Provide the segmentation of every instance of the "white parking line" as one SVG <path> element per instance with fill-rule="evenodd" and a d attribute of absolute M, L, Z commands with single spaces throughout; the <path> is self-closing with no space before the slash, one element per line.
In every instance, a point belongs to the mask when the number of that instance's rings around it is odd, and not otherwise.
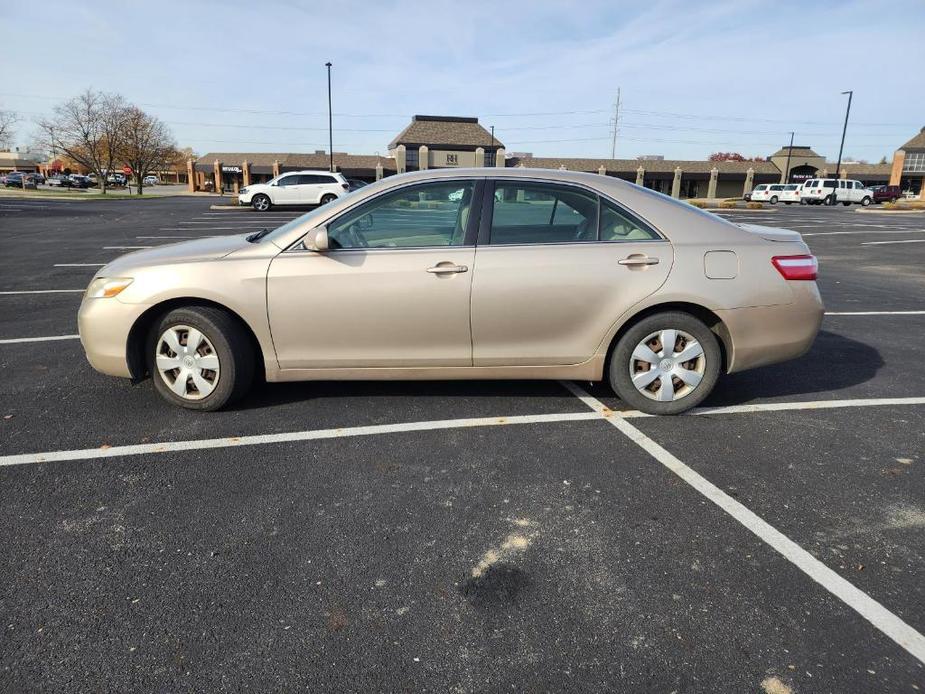
<path fill-rule="evenodd" d="M 29 343 L 51 341 L 70 340 L 79 339 L 79 335 L 73 335 L 48 336 L 38 337 L 18 338 L 4 339 L 0 339 L 0 344 L 8 344 Z"/>
<path fill-rule="evenodd" d="M 925 665 L 925 637 L 885 607 L 852 584 L 789 538 L 685 464 L 618 414 L 614 414 L 606 420 L 659 462 L 724 511 L 833 595 L 838 598 Z M 561 382 L 565 387 L 595 411 L 605 415 L 610 411 L 602 403 L 571 382 Z"/>
<path fill-rule="evenodd" d="M 859 245 L 885 245 L 898 244 L 921 243 L 925 243 L 925 239 L 915 239 L 913 240 L 903 240 L 883 241 L 867 242 L 863 242 Z"/>
<path fill-rule="evenodd" d="M 686 415 L 709 415 L 788 411 L 886 406 L 919 405 L 925 405 L 925 397 L 905 397 L 901 398 L 876 398 L 770 403 L 760 403 L 732 406 L 695 408 L 689 411 Z M 637 410 L 625 410 L 617 413 L 624 418 L 644 418 L 653 416 Z"/>
<path fill-rule="evenodd" d="M 105 246 L 101 249 L 108 250 L 120 250 L 143 249 L 148 249 L 154 246 L 149 246 Z"/>
<path fill-rule="evenodd" d="M 54 264 L 54 267 L 103 267 L 107 263 L 63 263 L 61 264 Z"/>
<path fill-rule="evenodd" d="M 265 228 L 267 225 L 258 225 L 249 228 L 243 227 L 201 227 L 191 228 L 187 227 L 159 228 L 158 231 L 199 231 L 222 230 L 228 230 L 242 232 L 252 229 L 258 229 Z"/>
<path fill-rule="evenodd" d="M 351 427 L 211 439 L 178 441 L 62 451 L 0 456 L 0 466 L 105 458 L 184 451 L 282 443 L 335 438 L 449 429 L 591 420 L 601 418 L 597 412 L 568 413 L 441 420 Z"/>
<path fill-rule="evenodd" d="M 16 290 L 0 291 L 0 295 L 18 295 L 41 294 L 70 293 L 83 293 L 85 289 L 54 289 L 52 290 Z"/>
<path fill-rule="evenodd" d="M 172 235 L 170 236 L 137 236 L 136 238 L 140 240 L 153 239 L 188 239 L 203 238 L 200 236 L 186 236 Z"/>
<path fill-rule="evenodd" d="M 816 236 L 847 235 L 865 234 L 870 235 L 904 234 L 909 233 L 925 233 L 925 229 L 883 229 L 874 231 L 847 231 L 825 232 L 816 232 L 802 233 L 803 237 Z"/>
<path fill-rule="evenodd" d="M 909 310 L 907 311 L 867 311 L 845 312 L 827 312 L 823 315 L 830 316 L 872 316 L 895 315 L 921 315 L 925 314 L 925 310 Z"/>

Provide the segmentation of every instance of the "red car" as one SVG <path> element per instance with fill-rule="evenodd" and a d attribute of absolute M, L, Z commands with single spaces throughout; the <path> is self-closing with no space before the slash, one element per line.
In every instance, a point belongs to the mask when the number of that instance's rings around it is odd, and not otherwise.
<path fill-rule="evenodd" d="M 901 187 L 897 185 L 880 185 L 872 188 L 873 196 L 873 201 L 876 203 L 881 203 L 887 201 L 894 202 L 902 197 Z"/>

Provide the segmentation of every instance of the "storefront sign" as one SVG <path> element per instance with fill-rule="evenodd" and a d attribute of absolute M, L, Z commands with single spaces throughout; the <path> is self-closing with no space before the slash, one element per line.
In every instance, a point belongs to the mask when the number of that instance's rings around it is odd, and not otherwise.
<path fill-rule="evenodd" d="M 242 171 L 241 166 L 226 166 L 222 165 L 222 171 L 226 173 L 241 173 Z"/>

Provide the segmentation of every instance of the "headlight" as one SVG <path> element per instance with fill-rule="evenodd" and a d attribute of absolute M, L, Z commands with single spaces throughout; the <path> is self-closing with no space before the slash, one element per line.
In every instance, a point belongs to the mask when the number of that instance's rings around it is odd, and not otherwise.
<path fill-rule="evenodd" d="M 242 194 L 247 193 L 247 187 L 246 187 L 239 189 L 239 194 Z"/>
<path fill-rule="evenodd" d="M 133 282 L 133 278 L 97 278 L 91 282 L 85 294 L 85 298 L 111 298 L 116 296 L 129 286 Z"/>

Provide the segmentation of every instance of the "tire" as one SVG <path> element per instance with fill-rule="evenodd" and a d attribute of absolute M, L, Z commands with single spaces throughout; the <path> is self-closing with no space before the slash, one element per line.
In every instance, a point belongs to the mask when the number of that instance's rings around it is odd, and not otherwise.
<path fill-rule="evenodd" d="M 330 203 L 337 199 L 337 196 L 329 193 L 322 196 L 320 201 L 320 205 L 325 205 Z"/>
<path fill-rule="evenodd" d="M 776 196 L 772 196 L 769 200 L 770 204 L 772 205 L 776 205 L 778 201 L 778 197 Z"/>
<path fill-rule="evenodd" d="M 272 203 L 269 197 L 263 194 L 257 194 L 252 199 L 251 205 L 254 210 L 260 212 L 264 212 L 269 211 L 272 207 Z"/>
<path fill-rule="evenodd" d="M 823 199 L 822 204 L 823 204 L 827 206 L 831 206 L 835 204 L 836 204 L 836 200 L 834 199 L 832 195 L 828 195 Z"/>
<path fill-rule="evenodd" d="M 861 201 L 861 205 L 865 207 L 869 206 L 871 203 L 871 199 L 869 196 L 865 196 Z"/>
<path fill-rule="evenodd" d="M 656 415 L 672 415 L 681 413 L 697 405 L 707 397 L 713 389 L 720 375 L 722 355 L 716 336 L 703 322 L 687 313 L 671 311 L 648 316 L 631 327 L 620 339 L 612 350 L 608 374 L 611 387 L 625 404 L 646 413 Z M 699 373 L 699 380 L 693 385 L 675 375 L 681 367 L 675 362 L 670 371 L 662 371 L 660 367 L 665 360 L 661 339 L 667 330 L 675 331 L 676 338 L 681 337 L 671 349 L 674 355 L 677 344 L 682 347 L 681 354 L 690 347 L 690 338 L 700 345 L 701 351 L 685 363 L 695 367 L 691 369 L 683 368 L 684 373 Z M 638 376 L 648 371 L 658 371 L 660 375 L 650 380 L 647 387 L 637 387 L 631 374 Z M 647 347 L 652 359 L 660 359 L 656 363 L 638 358 L 637 349 Z M 672 400 L 658 400 L 666 387 L 666 382 L 670 384 Z M 649 365 L 648 369 L 640 368 Z"/>
<path fill-rule="evenodd" d="M 801 199 L 800 201 L 800 205 L 807 205 L 809 201 Z"/>
<path fill-rule="evenodd" d="M 224 310 L 205 306 L 192 306 L 171 310 L 156 322 L 149 333 L 145 348 L 147 366 L 156 390 L 165 400 L 177 406 L 197 411 L 215 411 L 237 400 L 247 392 L 253 380 L 256 358 L 253 345 L 247 333 L 237 320 Z M 185 334 L 187 340 L 178 342 L 183 349 L 190 340 L 190 330 L 197 330 L 201 335 L 198 351 L 188 354 L 170 349 L 169 332 L 175 339 Z M 175 385 L 184 375 L 185 363 L 194 364 L 210 358 L 209 365 L 215 364 L 215 370 L 204 366 L 187 370 L 182 385 Z M 197 389 L 196 384 L 205 382 L 213 387 L 204 395 Z M 173 360 L 179 365 L 171 370 L 161 370 Z M 184 390 L 181 395 L 174 387 Z"/>

